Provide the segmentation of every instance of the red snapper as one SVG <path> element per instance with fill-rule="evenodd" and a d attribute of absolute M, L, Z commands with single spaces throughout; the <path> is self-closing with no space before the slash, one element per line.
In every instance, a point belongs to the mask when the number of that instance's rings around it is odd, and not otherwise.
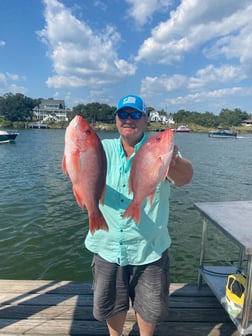
<path fill-rule="evenodd" d="M 104 201 L 107 165 L 106 156 L 101 142 L 98 136 L 94 130 L 81 116 L 77 115 L 70 123 L 65 132 L 65 143 L 64 154 L 62 162 L 62 167 L 63 173 L 68 174 L 73 186 L 73 192 L 80 209 L 87 208 L 89 220 L 89 229 L 92 234 L 98 229 L 108 230 L 108 226 L 99 208 L 99 199 L 102 204 Z"/>
<path fill-rule="evenodd" d="M 132 201 L 124 213 L 123 218 L 132 217 L 138 224 L 140 220 L 142 202 L 147 196 L 151 204 L 153 199 L 158 183 L 166 178 L 173 153 L 173 131 L 169 129 L 159 133 L 149 138 L 139 149 L 136 153 L 133 161 L 129 179 L 129 193 L 133 192 L 134 196 Z"/>

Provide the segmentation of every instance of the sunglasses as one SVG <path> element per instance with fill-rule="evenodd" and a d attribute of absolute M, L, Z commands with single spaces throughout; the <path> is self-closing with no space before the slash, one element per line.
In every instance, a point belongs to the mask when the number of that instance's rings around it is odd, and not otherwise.
<path fill-rule="evenodd" d="M 130 115 L 130 118 L 134 120 L 138 120 L 141 119 L 141 118 L 143 114 L 142 112 L 138 111 L 129 112 L 125 111 L 118 111 L 117 113 L 118 117 L 122 120 L 126 120 Z"/>

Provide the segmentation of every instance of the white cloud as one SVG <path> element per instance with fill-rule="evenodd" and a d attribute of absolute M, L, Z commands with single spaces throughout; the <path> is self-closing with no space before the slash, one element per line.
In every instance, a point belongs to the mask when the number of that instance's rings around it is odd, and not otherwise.
<path fill-rule="evenodd" d="M 221 83 L 228 83 L 242 80 L 246 78 L 245 74 L 242 70 L 240 66 L 224 65 L 220 67 L 215 67 L 212 63 L 205 68 L 198 70 L 195 77 L 189 78 L 188 88 L 193 90 L 201 88 L 215 86 Z"/>
<path fill-rule="evenodd" d="M 215 100 L 236 96 L 242 97 L 251 96 L 252 94 L 252 87 L 231 87 L 233 88 L 228 88 L 209 91 L 205 91 L 199 92 L 193 94 L 189 94 L 185 96 L 180 96 L 173 98 L 167 99 L 167 104 L 174 105 L 182 105 L 186 106 L 187 104 L 194 103 L 202 103 L 200 102 L 206 103 L 211 100 Z"/>
<path fill-rule="evenodd" d="M 12 81 L 16 81 L 20 80 L 20 76 L 16 74 L 11 74 L 13 73 L 6 72 L 6 74 L 5 74 L 7 79 L 10 79 Z M 23 76 L 22 79 L 25 79 Z"/>
<path fill-rule="evenodd" d="M 160 63 L 160 69 L 163 69 L 163 74 L 155 77 L 146 76 L 141 83 L 141 91 L 144 96 L 154 100 L 156 96 L 160 97 L 159 102 L 160 107 L 171 105 L 179 107 L 202 105 L 210 102 L 213 107 L 216 99 L 217 104 L 229 105 L 238 97 L 250 97 L 251 87 L 243 87 L 242 81 L 249 80 L 252 74 L 252 52 L 250 47 L 252 43 L 252 3 L 248 0 L 224 0 L 220 1 L 204 0 L 182 0 L 179 6 L 174 11 L 170 13 L 170 17 L 166 22 L 162 22 L 152 30 L 151 35 L 140 47 L 136 59 L 139 63 L 145 62 L 149 65 Z M 180 75 L 177 70 L 179 69 L 184 69 Z M 171 66 L 165 70 L 166 65 Z"/>
<path fill-rule="evenodd" d="M 2 86 L 6 84 L 7 80 L 6 79 L 6 75 L 2 73 L 0 73 L 0 86 Z"/>
<path fill-rule="evenodd" d="M 138 25 L 142 26 L 149 20 L 150 20 L 155 12 L 167 11 L 169 7 L 170 3 L 170 1 L 166 0 L 126 0 L 126 2 L 130 4 L 130 8 L 128 12 L 130 16 L 134 18 Z"/>
<path fill-rule="evenodd" d="M 2 40 L 0 40 L 0 47 L 4 47 L 6 44 L 6 42 Z"/>
<path fill-rule="evenodd" d="M 21 85 L 17 84 L 17 82 L 24 80 L 26 79 L 23 77 L 20 78 L 20 76 L 16 74 L 12 74 L 7 72 L 5 73 L 0 73 L 0 95 L 3 95 L 10 92 L 14 94 L 16 93 L 20 93 L 25 94 L 27 90 L 26 89 L 26 88 Z"/>
<path fill-rule="evenodd" d="M 140 48 L 136 59 L 139 61 L 145 60 L 148 62 L 159 62 L 165 64 L 170 64 L 175 61 L 182 60 L 185 54 L 202 48 L 206 51 L 213 51 L 208 56 L 219 53 L 223 56 L 228 57 L 240 58 L 240 62 L 243 60 L 242 56 L 244 52 L 239 49 L 241 49 L 236 42 L 240 41 L 242 45 L 252 33 L 251 17 L 252 13 L 252 3 L 248 0 L 240 0 L 242 1 L 230 0 L 215 1 L 209 0 L 183 0 L 178 8 L 172 12 L 170 19 L 165 22 L 161 22 L 158 26 L 153 29 L 150 37 L 144 41 Z M 227 52 L 231 50 L 231 46 L 235 47 L 230 54 Z"/>
<path fill-rule="evenodd" d="M 141 87 L 142 96 L 147 97 L 151 95 L 158 95 L 167 93 L 185 87 L 187 82 L 187 78 L 184 76 L 177 74 L 170 76 L 163 75 L 159 77 L 146 77 L 142 80 Z"/>
<path fill-rule="evenodd" d="M 133 75 L 136 70 L 136 66 L 126 60 L 119 58 L 116 50 L 118 42 L 120 41 L 120 35 L 113 26 L 108 26 L 98 35 L 86 24 L 80 21 L 62 4 L 56 0 L 44 0 L 46 7 L 45 11 L 46 27 L 38 33 L 41 39 L 49 46 L 48 54 L 53 62 L 54 70 L 56 74 L 47 80 L 48 86 L 57 88 L 68 87 L 85 87 L 94 88 L 105 83 L 115 83 L 125 77 Z"/>
<path fill-rule="evenodd" d="M 241 67 L 229 65 L 224 65 L 220 67 L 216 67 L 212 64 L 204 68 L 200 69 L 196 72 L 196 76 L 192 77 L 187 77 L 183 75 L 178 74 L 174 74 L 170 76 L 164 74 L 158 77 L 159 76 L 152 77 L 148 76 L 143 79 L 141 83 L 141 91 L 144 96 L 165 95 L 169 93 L 169 92 L 173 92 L 179 89 L 185 90 L 189 90 L 193 91 L 212 87 L 216 87 L 216 85 L 234 83 L 235 81 L 239 81 L 246 78 L 246 74 L 242 71 Z"/>

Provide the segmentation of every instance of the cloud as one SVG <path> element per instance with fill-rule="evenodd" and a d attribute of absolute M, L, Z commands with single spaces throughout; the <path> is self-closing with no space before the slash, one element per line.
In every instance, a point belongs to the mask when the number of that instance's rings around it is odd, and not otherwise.
<path fill-rule="evenodd" d="M 193 90 L 202 88 L 207 87 L 216 86 L 216 83 L 220 84 L 222 83 L 226 83 L 234 82 L 242 80 L 246 78 L 246 74 L 245 74 L 240 66 L 228 65 L 226 64 L 219 67 L 215 67 L 212 63 L 206 67 L 198 70 L 195 77 L 189 78 L 188 88 Z"/>
<path fill-rule="evenodd" d="M 167 104 L 174 105 L 183 105 L 185 106 L 191 103 L 206 103 L 211 100 L 214 101 L 225 98 L 230 97 L 236 96 L 243 97 L 247 97 L 252 95 L 252 87 L 231 87 L 233 88 L 228 88 L 209 91 L 205 91 L 199 92 L 193 94 L 189 94 L 185 96 L 180 96 L 173 98 L 167 99 Z"/>
<path fill-rule="evenodd" d="M 133 17 L 137 24 L 141 26 L 143 26 L 147 21 L 151 19 L 154 13 L 157 12 L 167 11 L 169 7 L 171 1 L 163 0 L 127 0 L 125 1 L 130 5 L 130 9 L 128 10 L 128 14 L 132 17 Z"/>
<path fill-rule="evenodd" d="M 163 94 L 166 93 L 185 87 L 187 83 L 187 78 L 182 75 L 176 74 L 171 76 L 163 75 L 159 77 L 146 77 L 142 80 L 141 85 L 141 91 L 143 96 L 145 97 Z"/>
<path fill-rule="evenodd" d="M 240 59 L 241 62 L 245 61 L 245 57 L 246 52 L 238 45 L 238 40 L 242 44 L 251 39 L 252 29 L 251 19 L 252 11 L 252 3 L 248 0 L 240 0 L 242 1 L 230 0 L 215 1 L 209 0 L 183 0 L 177 10 L 170 13 L 170 18 L 166 21 L 161 23 L 153 29 L 150 37 L 140 46 L 136 60 L 152 63 L 158 62 L 164 64 L 171 64 L 175 62 L 183 60 L 184 55 L 187 53 L 204 50 L 205 56 L 210 57 L 218 54 L 226 58 L 231 57 Z"/>
<path fill-rule="evenodd" d="M 45 8 L 45 16 L 46 24 L 43 30 L 38 33 L 40 38 L 48 46 L 48 55 L 53 62 L 53 66 L 55 75 L 47 79 L 47 85 L 54 88 L 87 87 L 91 89 L 101 85 L 115 83 L 123 79 L 135 74 L 136 66 L 124 59 L 119 58 L 117 52 L 117 46 L 120 40 L 120 35 L 113 26 L 107 26 L 98 34 L 93 31 L 89 26 L 72 15 L 71 11 L 64 6 L 63 4 L 56 0 L 44 0 Z"/>
<path fill-rule="evenodd" d="M 160 107 L 171 105 L 180 107 L 202 105 L 210 102 L 212 107 L 221 103 L 228 106 L 239 97 L 245 96 L 248 100 L 252 89 L 246 85 L 252 74 L 252 52 L 249 46 L 252 45 L 252 3 L 248 0 L 224 0 L 219 2 L 210 0 L 182 0 L 180 4 L 174 11 L 170 12 L 170 18 L 166 21 L 161 22 L 151 31 L 151 35 L 140 46 L 135 60 L 140 63 L 147 63 L 149 67 L 159 64 L 159 75 L 153 76 L 145 76 L 141 83 L 141 92 L 144 97 L 155 99 L 155 95 L 159 97 L 158 103 Z M 183 69 L 183 73 L 179 74 L 179 69 Z"/>
<path fill-rule="evenodd" d="M 173 92 L 179 89 L 189 90 L 193 91 L 206 88 L 215 87 L 217 82 L 218 85 L 223 84 L 228 84 L 231 82 L 239 81 L 246 78 L 246 75 L 239 66 L 227 65 L 216 67 L 212 64 L 211 64 L 206 67 L 198 70 L 195 76 L 189 77 L 179 74 L 174 74 L 170 76 L 164 74 L 160 76 L 150 77 L 152 76 L 147 76 L 142 80 L 141 85 L 141 91 L 144 96 L 167 94 L 170 92 Z"/>
<path fill-rule="evenodd" d="M 2 40 L 0 40 L 0 47 L 4 47 L 6 44 L 6 42 Z"/>
<path fill-rule="evenodd" d="M 24 86 L 15 83 L 26 79 L 23 77 L 19 78 L 21 77 L 19 75 L 6 72 L 7 73 L 0 73 L 0 95 L 3 95 L 10 92 L 14 94 L 16 93 L 20 93 L 25 94 L 27 90 L 26 89 Z"/>

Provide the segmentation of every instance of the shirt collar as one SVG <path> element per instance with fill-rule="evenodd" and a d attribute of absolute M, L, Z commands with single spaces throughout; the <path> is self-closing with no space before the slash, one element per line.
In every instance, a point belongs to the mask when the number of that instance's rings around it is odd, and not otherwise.
<path fill-rule="evenodd" d="M 134 147 L 134 155 L 146 140 L 147 140 L 147 136 L 144 134 L 142 138 Z M 120 155 L 121 157 L 125 156 L 125 154 L 121 141 L 121 137 L 119 137 L 118 142 L 119 140 L 119 145 Z"/>

